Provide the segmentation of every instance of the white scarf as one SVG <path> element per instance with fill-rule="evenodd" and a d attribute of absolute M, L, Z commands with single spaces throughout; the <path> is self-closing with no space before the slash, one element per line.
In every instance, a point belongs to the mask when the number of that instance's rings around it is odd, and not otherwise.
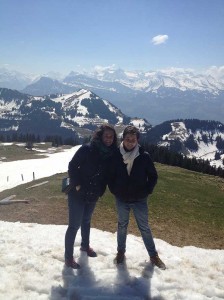
<path fill-rule="evenodd" d="M 120 153 L 122 154 L 124 163 L 127 164 L 127 171 L 129 176 L 133 165 L 134 159 L 139 156 L 139 145 L 137 144 L 133 150 L 128 152 L 125 151 L 123 144 L 123 141 L 120 145 Z"/>

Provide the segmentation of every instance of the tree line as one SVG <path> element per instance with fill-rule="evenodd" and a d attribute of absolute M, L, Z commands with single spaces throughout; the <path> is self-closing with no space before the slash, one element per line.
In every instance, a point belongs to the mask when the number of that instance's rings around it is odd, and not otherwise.
<path fill-rule="evenodd" d="M 39 135 L 31 134 L 22 134 L 14 133 L 11 135 L 5 135 L 1 134 L 0 137 L 0 141 L 3 142 L 18 142 L 25 143 L 27 148 L 31 149 L 32 148 L 34 143 L 46 142 L 50 142 L 51 143 L 53 147 L 58 147 L 64 145 L 69 145 L 74 146 L 80 144 L 80 140 L 75 136 L 66 137 L 64 138 L 60 135 L 45 135 L 47 136 L 41 138 Z"/>
<path fill-rule="evenodd" d="M 204 173 L 211 175 L 222 177 L 224 178 L 224 170 L 220 167 L 217 168 L 210 165 L 209 161 L 200 159 L 193 158 L 189 158 L 175 151 L 173 151 L 163 146 L 158 146 L 150 143 L 146 140 L 142 140 L 141 144 L 147 152 L 148 151 L 153 161 L 168 165 L 175 166 L 194 171 Z M 58 147 L 64 145 L 69 145 L 74 146 L 79 144 L 83 144 L 89 141 L 91 137 L 86 137 L 82 140 L 74 136 L 64 138 L 59 135 L 48 135 L 41 139 L 39 135 L 31 134 L 20 134 L 14 133 L 11 135 L 0 135 L 0 142 L 20 142 L 25 143 L 25 148 L 32 149 L 34 143 L 46 142 L 50 142 L 53 147 Z"/>
<path fill-rule="evenodd" d="M 224 170 L 220 167 L 216 168 L 216 167 L 211 166 L 208 160 L 205 160 L 193 158 L 189 158 L 179 153 L 172 151 L 171 151 L 167 148 L 163 146 L 159 146 L 151 144 L 150 144 L 146 141 L 144 141 L 141 143 L 144 148 L 150 155 L 153 161 L 168 165 L 181 167 L 182 168 L 198 172 L 216 176 L 223 177 L 224 179 Z"/>

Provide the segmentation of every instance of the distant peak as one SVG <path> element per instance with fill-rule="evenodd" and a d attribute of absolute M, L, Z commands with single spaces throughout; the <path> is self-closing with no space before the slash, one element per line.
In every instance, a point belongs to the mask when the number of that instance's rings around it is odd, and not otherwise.
<path fill-rule="evenodd" d="M 79 94 L 92 93 L 88 90 L 84 89 L 80 89 L 80 91 L 79 89 L 77 93 L 76 91 L 76 94 Z"/>
<path fill-rule="evenodd" d="M 72 71 L 67 75 L 70 76 L 75 76 L 80 74 L 80 73 L 73 71 Z"/>
<path fill-rule="evenodd" d="M 46 75 L 45 75 L 41 77 L 40 77 L 39 81 L 54 81 L 54 80 Z"/>

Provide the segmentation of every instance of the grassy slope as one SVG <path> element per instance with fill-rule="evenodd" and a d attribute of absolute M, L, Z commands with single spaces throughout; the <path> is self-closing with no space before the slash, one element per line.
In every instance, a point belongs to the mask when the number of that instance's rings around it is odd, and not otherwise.
<path fill-rule="evenodd" d="M 205 248 L 224 248 L 224 180 L 220 178 L 193 172 L 179 168 L 156 164 L 159 176 L 159 180 L 153 194 L 149 200 L 149 215 L 151 227 L 154 237 L 162 239 L 174 245 L 181 246 L 192 245 Z M 15 204 L 0 206 L 0 220 L 41 223 L 44 224 L 67 224 L 67 209 L 66 196 L 60 192 L 61 185 L 62 173 L 57 175 L 19 186 L 13 189 L 4 191 L 0 193 L 0 199 L 13 194 L 17 195 L 16 199 L 30 199 L 30 204 Z M 99 201 L 93 216 L 92 227 L 104 230 L 114 232 L 116 231 L 116 211 L 113 197 L 107 190 L 105 194 Z M 132 215 L 129 226 L 129 232 L 133 234 L 140 235 Z M 47 184 L 30 189 L 25 189 L 31 185 L 48 180 Z"/>

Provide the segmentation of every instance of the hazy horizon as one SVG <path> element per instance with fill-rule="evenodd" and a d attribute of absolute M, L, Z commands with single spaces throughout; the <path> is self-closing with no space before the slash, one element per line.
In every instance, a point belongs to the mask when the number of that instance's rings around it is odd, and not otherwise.
<path fill-rule="evenodd" d="M 138 73 L 151 73 L 156 72 L 167 73 L 171 72 L 172 73 L 177 73 L 188 72 L 192 73 L 196 75 L 210 75 L 219 81 L 219 80 L 223 81 L 224 79 L 224 66 L 219 67 L 219 68 L 215 66 L 211 66 L 210 68 L 202 70 L 198 70 L 187 68 L 175 68 L 173 67 L 161 69 L 152 70 L 154 69 L 146 70 L 134 69 L 132 70 L 124 69 L 117 67 L 113 66 L 115 65 L 109 66 L 101 66 L 97 65 L 90 69 L 86 70 L 83 69 L 81 70 L 72 69 L 66 73 L 63 73 L 56 70 L 50 70 L 46 72 L 42 73 L 32 72 L 27 72 L 20 70 L 12 68 L 10 68 L 10 66 L 5 65 L 1 66 L 0 64 L 0 72 L 2 71 L 19 73 L 24 75 L 29 76 L 34 79 L 43 76 L 52 77 L 52 79 L 62 79 L 67 76 L 73 72 L 77 73 L 76 72 L 80 74 L 93 75 L 97 73 L 109 71 L 108 72 L 119 70 L 122 70 L 127 73 L 135 72 Z"/>

